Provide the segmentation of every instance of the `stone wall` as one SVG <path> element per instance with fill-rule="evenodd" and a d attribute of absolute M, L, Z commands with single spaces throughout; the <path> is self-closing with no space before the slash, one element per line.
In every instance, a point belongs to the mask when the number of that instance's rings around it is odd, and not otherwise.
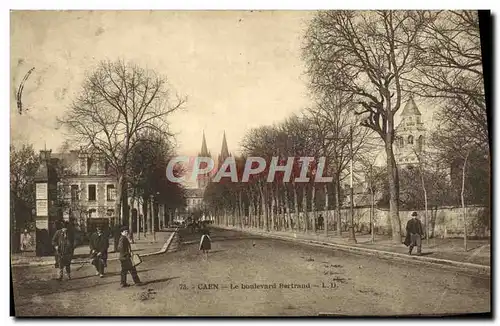
<path fill-rule="evenodd" d="M 429 233 L 433 236 L 442 238 L 453 237 L 462 237 L 464 233 L 463 216 L 463 211 L 461 207 L 444 207 L 442 208 L 428 210 Z M 470 206 L 467 209 L 468 222 L 467 227 L 469 236 L 486 237 L 490 236 L 490 224 L 491 217 L 486 207 Z M 391 228 L 388 210 L 374 209 L 374 226 L 376 234 L 391 234 Z M 370 207 L 354 209 L 354 224 L 357 232 L 370 232 Z M 400 213 L 401 226 L 403 234 L 407 222 L 411 217 L 412 211 L 407 211 L 401 210 Z M 348 226 L 347 222 L 350 217 L 350 209 L 342 209 L 341 214 L 342 228 L 346 231 Z M 322 214 L 324 218 L 328 218 L 329 229 L 334 221 L 335 211 L 318 211 L 316 216 Z M 418 215 L 422 222 L 425 223 L 425 210 L 417 211 Z M 300 212 L 300 217 L 304 214 Z M 310 219 L 312 214 L 309 213 Z"/>

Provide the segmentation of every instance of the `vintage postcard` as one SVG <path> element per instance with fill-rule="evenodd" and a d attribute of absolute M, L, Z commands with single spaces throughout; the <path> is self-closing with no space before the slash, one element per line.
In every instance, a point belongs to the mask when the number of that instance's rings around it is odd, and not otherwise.
<path fill-rule="evenodd" d="M 11 273 L 14 313 L 16 317 L 63 316 L 436 316 L 462 315 L 491 316 L 491 166 L 488 112 L 491 104 L 490 81 L 482 72 L 491 71 L 491 20 L 489 11 L 420 10 L 228 11 L 18 11 L 10 12 L 10 199 Z"/>

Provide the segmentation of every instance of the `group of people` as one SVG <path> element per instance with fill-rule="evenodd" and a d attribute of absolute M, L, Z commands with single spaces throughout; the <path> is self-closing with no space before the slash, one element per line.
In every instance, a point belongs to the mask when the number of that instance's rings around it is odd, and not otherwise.
<path fill-rule="evenodd" d="M 71 278 L 71 262 L 73 258 L 75 245 L 74 238 L 74 233 L 70 228 L 67 222 L 60 229 L 55 232 L 52 241 L 55 251 L 55 267 L 59 269 L 59 275 L 58 280 L 62 280 L 65 270 L 69 281 Z M 136 269 L 132 261 L 132 254 L 131 245 L 129 239 L 129 230 L 127 226 L 120 227 L 120 236 L 115 250 L 119 253 L 119 259 L 121 266 L 121 274 L 120 283 L 121 287 L 128 287 L 127 278 L 128 273 L 130 273 L 135 284 L 140 286 L 141 282 Z M 104 277 L 107 264 L 109 243 L 109 239 L 108 235 L 104 233 L 102 227 L 98 226 L 95 233 L 91 234 L 89 241 L 91 263 L 95 268 L 97 277 Z"/>

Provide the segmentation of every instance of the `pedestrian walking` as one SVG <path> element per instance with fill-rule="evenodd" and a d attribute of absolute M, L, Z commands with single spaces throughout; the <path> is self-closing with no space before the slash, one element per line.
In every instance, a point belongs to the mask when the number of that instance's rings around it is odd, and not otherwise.
<path fill-rule="evenodd" d="M 127 275 L 130 271 L 130 273 L 136 286 L 142 284 L 139 278 L 135 267 L 132 262 L 132 254 L 131 247 L 130 243 L 128 239 L 128 230 L 129 230 L 127 226 L 123 226 L 121 229 L 120 227 L 121 235 L 118 242 L 119 259 L 121 264 L 121 278 L 120 283 L 121 287 L 126 287 L 131 286 L 127 282 Z"/>
<path fill-rule="evenodd" d="M 96 269 L 96 274 L 102 278 L 104 275 L 104 271 L 107 266 L 108 251 L 109 245 L 109 239 L 103 232 L 102 227 L 98 226 L 95 233 L 92 234 L 90 238 L 89 245 L 91 253 L 92 263 Z"/>
<path fill-rule="evenodd" d="M 199 250 L 201 250 L 205 256 L 206 259 L 208 259 L 208 251 L 211 250 L 211 240 L 209 234 L 209 230 L 207 226 L 205 224 L 204 227 L 202 229 L 202 235 L 200 241 Z"/>
<path fill-rule="evenodd" d="M 52 243 L 55 249 L 56 268 L 59 268 L 59 275 L 58 280 L 63 280 L 63 271 L 65 268 L 67 275 L 68 279 L 71 279 L 71 262 L 73 254 L 73 245 L 71 240 L 69 234 L 67 226 L 65 226 L 58 232 L 56 232 L 52 240 Z"/>
<path fill-rule="evenodd" d="M 412 251 L 415 246 L 417 247 L 417 255 L 421 255 L 422 243 L 422 236 L 424 235 L 423 228 L 421 221 L 417 218 L 417 212 L 412 212 L 412 218 L 407 222 L 406 229 L 406 235 L 404 243 L 407 246 L 409 246 L 409 255 L 411 255 Z"/>
<path fill-rule="evenodd" d="M 324 223 L 324 219 L 321 213 L 318 218 L 318 228 L 319 230 L 323 230 Z"/>

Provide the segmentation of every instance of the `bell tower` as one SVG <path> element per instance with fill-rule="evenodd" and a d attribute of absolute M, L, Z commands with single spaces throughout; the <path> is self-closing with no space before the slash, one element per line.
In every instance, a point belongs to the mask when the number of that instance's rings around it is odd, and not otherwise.
<path fill-rule="evenodd" d="M 395 146 L 395 155 L 397 166 L 406 166 L 416 164 L 418 164 L 418 154 L 422 153 L 424 146 L 425 127 L 421 119 L 421 114 L 412 96 L 410 97 L 401 114 L 402 120 L 396 129 Z"/>

